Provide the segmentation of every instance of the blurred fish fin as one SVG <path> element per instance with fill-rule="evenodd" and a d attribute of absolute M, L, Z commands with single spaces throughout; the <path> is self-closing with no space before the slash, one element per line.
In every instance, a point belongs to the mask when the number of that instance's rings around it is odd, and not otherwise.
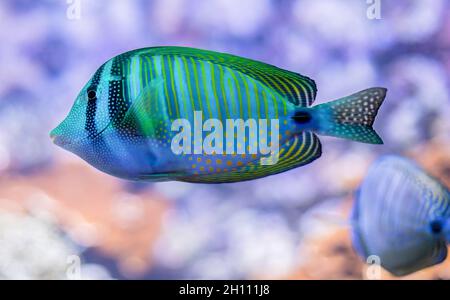
<path fill-rule="evenodd" d="M 404 254 L 407 259 L 406 261 L 387 264 L 383 263 L 383 260 L 381 263 L 384 268 L 396 276 L 404 276 L 421 270 L 441 263 L 446 259 L 448 250 L 445 241 L 439 240 L 432 242 L 423 241 L 419 240 L 415 246 L 414 244 L 414 248 L 406 249 L 401 253 L 396 254 Z M 416 254 L 412 256 L 410 253 Z M 416 253 L 414 251 L 415 249 Z"/>
<path fill-rule="evenodd" d="M 164 109 L 164 107 L 160 107 L 158 99 L 158 93 L 163 83 L 163 78 L 157 78 L 152 80 L 148 85 L 143 88 L 137 97 L 133 101 L 122 120 L 120 124 L 134 127 L 139 131 L 139 133 L 145 136 L 153 136 L 155 128 L 154 129 L 155 120 L 159 119 L 166 114 L 156 110 Z"/>
<path fill-rule="evenodd" d="M 350 232 L 352 243 L 352 245 L 355 251 L 362 257 L 367 257 L 368 255 L 358 224 L 359 220 L 359 202 L 360 188 L 358 188 L 355 192 L 353 197 L 354 201 L 350 217 L 350 223 L 352 224 Z"/>
<path fill-rule="evenodd" d="M 315 131 L 320 134 L 343 138 L 370 144 L 383 144 L 382 140 L 372 127 L 379 108 L 385 99 L 387 89 L 378 87 L 364 90 L 349 96 L 327 103 L 316 106 L 310 109 L 311 117 Z"/>

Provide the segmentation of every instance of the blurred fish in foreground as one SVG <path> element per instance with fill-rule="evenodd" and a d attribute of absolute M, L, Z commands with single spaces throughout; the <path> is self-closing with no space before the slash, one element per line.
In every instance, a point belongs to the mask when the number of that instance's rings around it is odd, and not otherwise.
<path fill-rule="evenodd" d="M 395 156 L 385 156 L 373 164 L 357 193 L 352 215 L 352 238 L 353 244 L 358 254 L 365 258 L 374 255 L 379 257 L 382 266 L 396 276 L 402 276 L 442 262 L 447 257 L 447 242 L 450 235 L 449 225 L 450 209 L 450 191 L 434 178 L 425 173 L 422 169 L 407 159 Z"/>

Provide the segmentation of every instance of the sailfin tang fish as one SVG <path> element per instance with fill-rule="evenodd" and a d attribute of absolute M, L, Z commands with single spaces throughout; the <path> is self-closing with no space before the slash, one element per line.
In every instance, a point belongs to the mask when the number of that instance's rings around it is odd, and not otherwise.
<path fill-rule="evenodd" d="M 191 182 L 217 183 L 250 180 L 286 171 L 309 163 L 321 156 L 321 144 L 316 134 L 328 135 L 373 144 L 381 144 L 382 140 L 372 128 L 373 121 L 386 95 L 386 88 L 372 88 L 339 100 L 311 107 L 316 97 L 317 87 L 313 80 L 305 76 L 264 63 L 228 54 L 183 47 L 155 47 L 135 50 L 121 54 L 107 61 L 94 74 L 78 95 L 68 116 L 50 135 L 56 144 L 76 154 L 95 167 L 109 174 L 126 179 L 158 181 L 175 180 Z M 174 146 L 182 145 L 184 150 L 180 153 L 175 153 Z"/>
<path fill-rule="evenodd" d="M 450 194 L 449 190 L 415 164 L 407 159 L 396 156 L 385 156 L 376 161 L 371 167 L 356 194 L 351 220 L 353 245 L 359 255 L 366 259 L 372 255 L 378 256 L 382 266 L 394 275 L 402 276 L 442 262 L 447 257 L 447 244 L 450 237 Z"/>

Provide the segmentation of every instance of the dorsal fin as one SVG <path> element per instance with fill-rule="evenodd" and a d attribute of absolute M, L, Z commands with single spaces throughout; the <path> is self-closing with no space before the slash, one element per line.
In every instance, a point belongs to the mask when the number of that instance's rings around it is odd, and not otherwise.
<path fill-rule="evenodd" d="M 191 57 L 216 64 L 222 65 L 241 72 L 257 80 L 276 91 L 290 102 L 297 106 L 304 107 L 310 106 L 316 98 L 317 88 L 314 80 L 302 75 L 276 67 L 272 65 L 257 61 L 233 55 L 211 51 L 192 48 L 180 47 L 155 47 L 153 48 L 147 48 L 136 50 L 142 53 L 146 53 L 154 55 L 181 55 L 187 57 Z"/>

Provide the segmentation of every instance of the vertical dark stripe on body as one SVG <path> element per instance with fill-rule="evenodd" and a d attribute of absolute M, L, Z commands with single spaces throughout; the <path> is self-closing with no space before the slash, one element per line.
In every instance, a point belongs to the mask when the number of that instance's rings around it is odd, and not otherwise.
<path fill-rule="evenodd" d="M 96 136 L 97 132 L 96 124 L 95 121 L 95 117 L 97 109 L 97 97 L 90 99 L 87 100 L 88 102 L 86 109 L 86 118 L 85 129 L 88 133 L 88 137 L 92 137 Z M 86 93 L 89 93 L 89 91 L 95 91 L 95 93 L 97 89 L 97 85 L 99 84 L 105 65 L 102 65 L 95 73 L 91 81 L 91 83 L 86 90 Z"/>
<path fill-rule="evenodd" d="M 86 118 L 85 129 L 88 133 L 88 137 L 93 137 L 97 134 L 97 130 L 95 122 L 96 106 L 97 102 L 96 99 L 91 99 L 93 100 L 88 100 L 88 104 L 86 110 Z"/>
<path fill-rule="evenodd" d="M 111 122 L 114 127 L 118 128 L 122 121 L 131 104 L 130 98 L 128 100 L 127 84 L 125 84 L 124 80 L 127 76 L 125 67 L 127 58 L 122 56 L 118 56 L 112 60 L 111 75 L 113 76 L 122 78 L 122 80 L 117 79 L 115 80 L 110 80 L 108 86 L 108 114 Z M 123 124 L 130 128 L 131 125 L 132 124 Z"/>

